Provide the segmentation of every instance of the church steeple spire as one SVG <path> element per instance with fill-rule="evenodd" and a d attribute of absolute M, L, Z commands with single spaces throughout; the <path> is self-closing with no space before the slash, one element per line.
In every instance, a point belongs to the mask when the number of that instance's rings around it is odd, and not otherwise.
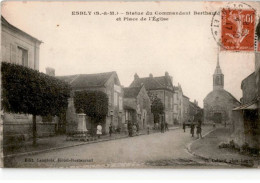
<path fill-rule="evenodd" d="M 224 76 L 220 67 L 219 58 L 219 51 L 218 49 L 217 58 L 217 64 L 213 77 L 213 90 L 223 89 L 224 87 Z"/>

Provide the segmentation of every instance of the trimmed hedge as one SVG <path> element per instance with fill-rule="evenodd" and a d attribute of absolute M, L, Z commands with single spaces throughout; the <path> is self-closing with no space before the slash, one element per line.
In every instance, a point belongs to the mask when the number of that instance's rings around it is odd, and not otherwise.
<path fill-rule="evenodd" d="M 53 77 L 39 72 L 39 71 L 19 65 L 3 62 L 1 68 L 2 78 L 2 106 L 5 111 L 15 113 L 22 113 L 36 115 L 43 115 L 41 116 L 50 115 L 58 115 L 66 111 L 68 104 L 68 99 L 70 95 L 70 88 L 68 84 Z"/>
<path fill-rule="evenodd" d="M 70 96 L 70 86 L 66 83 L 55 78 L 39 72 L 39 71 L 19 65 L 14 64 L 10 63 L 2 62 L 1 66 L 2 82 L 2 107 L 6 112 L 16 113 L 33 114 L 33 124 L 32 128 L 33 136 L 33 145 L 36 145 L 37 134 L 36 119 L 36 115 L 44 116 L 49 115 L 53 116 L 56 115 L 58 116 L 66 111 L 68 104 L 68 99 Z"/>
<path fill-rule="evenodd" d="M 84 113 L 88 116 L 92 118 L 95 122 L 99 122 L 106 117 L 108 110 L 108 98 L 106 93 L 99 91 L 79 91 L 74 93 L 74 105 L 77 113 Z"/>

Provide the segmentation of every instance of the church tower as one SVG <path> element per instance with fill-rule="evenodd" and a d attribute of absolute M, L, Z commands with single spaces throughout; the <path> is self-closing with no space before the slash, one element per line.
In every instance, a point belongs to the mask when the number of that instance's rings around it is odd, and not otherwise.
<path fill-rule="evenodd" d="M 224 76 L 221 70 L 219 62 L 219 54 L 218 52 L 217 64 L 213 77 L 213 90 L 219 90 L 224 89 Z"/>

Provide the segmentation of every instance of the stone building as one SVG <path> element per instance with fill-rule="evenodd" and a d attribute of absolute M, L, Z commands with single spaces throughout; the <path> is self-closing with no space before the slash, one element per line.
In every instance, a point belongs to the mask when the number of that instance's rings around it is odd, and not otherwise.
<path fill-rule="evenodd" d="M 113 72 L 100 73 L 96 74 L 83 74 L 64 76 L 57 76 L 57 78 L 62 80 L 70 84 L 72 89 L 72 92 L 66 116 L 67 126 L 67 132 L 77 129 L 78 116 L 75 111 L 73 97 L 74 91 L 92 90 L 96 90 L 101 91 L 107 94 L 109 100 L 108 113 L 106 117 L 105 121 L 101 122 L 102 124 L 103 133 L 108 133 L 109 125 L 112 124 L 116 128 L 121 127 L 124 122 L 123 119 L 123 93 L 122 89 L 117 73 L 113 71 Z M 87 116 L 86 123 L 87 130 L 96 128 L 96 123 L 95 126 Z"/>
<path fill-rule="evenodd" d="M 157 77 L 153 77 L 152 73 L 147 77 L 141 78 L 136 74 L 135 73 L 134 80 L 130 85 L 130 87 L 139 87 L 143 85 L 144 85 L 149 94 L 149 95 L 153 95 L 156 96 L 161 99 L 162 102 L 164 106 L 164 116 L 161 120 L 168 123 L 168 124 L 172 125 L 174 124 L 173 105 L 173 100 L 174 88 L 172 82 L 172 78 L 167 71 L 164 76 Z"/>
<path fill-rule="evenodd" d="M 240 103 L 234 96 L 224 89 L 224 75 L 221 70 L 219 62 L 219 58 L 217 61 L 217 65 L 215 71 L 213 75 L 213 91 L 212 91 L 205 97 L 203 101 L 204 109 L 204 123 L 215 122 L 215 123 L 224 124 L 231 124 L 232 118 L 232 109 L 240 105 Z"/>
<path fill-rule="evenodd" d="M 178 82 L 178 86 L 174 86 L 174 91 L 173 100 L 174 106 L 173 106 L 174 122 L 177 124 L 179 124 L 183 122 L 183 94 L 182 89 L 180 84 Z"/>
<path fill-rule="evenodd" d="M 2 58 L 1 62 L 6 62 L 18 64 L 27 67 L 37 70 L 39 70 L 39 57 L 40 47 L 41 41 L 11 24 L 1 15 L 1 52 Z M 32 115 L 18 114 L 3 112 L 2 114 L 3 122 L 4 144 L 12 145 L 20 142 L 28 140 L 32 137 Z M 40 137 L 46 136 L 50 136 L 55 134 L 55 127 L 56 123 L 53 121 L 42 122 L 42 118 L 37 115 L 37 136 Z"/>
<path fill-rule="evenodd" d="M 125 121 L 126 123 L 130 122 L 139 124 L 140 129 L 146 129 L 147 125 L 153 125 L 152 115 L 151 110 L 151 104 L 150 99 L 146 90 L 144 86 L 140 86 L 142 87 L 131 87 L 123 88 L 124 97 L 123 102 L 124 113 L 125 117 Z"/>
<path fill-rule="evenodd" d="M 231 128 L 232 132 L 231 138 L 235 141 L 234 142 L 240 146 L 244 145 L 246 142 L 250 148 L 260 149 L 260 123 L 259 110 L 260 106 L 259 103 L 260 97 L 259 99 L 260 92 L 259 90 L 260 86 L 259 77 L 260 53 L 256 53 L 255 60 L 256 64 L 255 71 L 243 80 L 241 84 L 242 94 L 243 92 L 242 103 L 240 106 L 233 109 L 233 123 Z"/>
<path fill-rule="evenodd" d="M 183 119 L 182 124 L 184 122 L 188 122 L 186 121 L 190 120 L 190 110 L 189 112 L 190 106 L 189 107 L 190 103 L 190 102 L 188 97 L 184 95 L 183 96 Z"/>
<path fill-rule="evenodd" d="M 203 111 L 198 105 L 198 101 L 194 100 L 194 102 L 191 102 L 190 100 L 189 105 L 189 118 L 191 121 L 198 122 L 198 120 L 201 120 L 201 122 L 203 117 L 202 114 L 203 116 Z"/>

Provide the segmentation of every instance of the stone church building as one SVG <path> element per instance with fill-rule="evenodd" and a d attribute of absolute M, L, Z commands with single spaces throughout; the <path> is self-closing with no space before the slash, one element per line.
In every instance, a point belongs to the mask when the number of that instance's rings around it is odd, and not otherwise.
<path fill-rule="evenodd" d="M 232 118 L 232 109 L 233 109 L 241 104 L 240 103 L 234 96 L 224 89 L 224 75 L 221 70 L 219 62 L 219 58 L 217 61 L 217 65 L 215 71 L 213 75 L 213 91 L 212 91 L 205 97 L 203 101 L 204 107 L 204 123 L 208 123 L 213 122 L 223 124 L 231 124 Z"/>

